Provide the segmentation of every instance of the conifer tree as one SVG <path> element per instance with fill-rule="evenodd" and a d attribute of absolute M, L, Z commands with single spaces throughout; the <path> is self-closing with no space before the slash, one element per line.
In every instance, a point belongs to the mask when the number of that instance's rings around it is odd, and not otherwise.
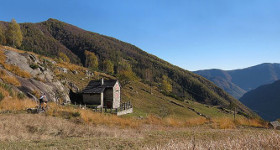
<path fill-rule="evenodd" d="M 7 37 L 7 43 L 11 46 L 16 47 L 20 47 L 22 43 L 23 38 L 21 30 L 19 24 L 15 21 L 17 20 L 13 19 L 12 20 L 8 27 L 7 32 L 6 39 Z"/>

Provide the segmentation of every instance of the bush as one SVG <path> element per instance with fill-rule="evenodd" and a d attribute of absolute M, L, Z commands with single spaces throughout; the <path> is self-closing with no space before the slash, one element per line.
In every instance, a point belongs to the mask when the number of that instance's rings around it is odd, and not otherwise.
<path fill-rule="evenodd" d="M 33 69 L 35 69 L 39 68 L 39 65 L 33 63 L 34 64 L 32 64 L 29 66 Z"/>
<path fill-rule="evenodd" d="M 10 88 L 12 87 L 8 85 L 3 83 L 0 83 L 0 87 L 4 88 L 7 92 L 8 90 L 9 95 L 12 96 L 14 95 L 13 92 L 12 88 Z M 3 94 L 3 93 L 2 92 L 2 94 Z"/>
<path fill-rule="evenodd" d="M 26 97 L 24 93 L 21 92 L 17 94 L 17 98 L 22 99 L 24 99 Z"/>

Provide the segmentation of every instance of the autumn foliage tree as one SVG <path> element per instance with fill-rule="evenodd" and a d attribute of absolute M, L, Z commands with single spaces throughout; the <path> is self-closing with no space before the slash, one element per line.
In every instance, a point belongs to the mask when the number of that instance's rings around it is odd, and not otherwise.
<path fill-rule="evenodd" d="M 8 26 L 7 32 L 6 34 L 7 44 L 14 47 L 20 47 L 22 43 L 23 39 L 23 36 L 19 25 L 14 18 L 11 22 Z"/>
<path fill-rule="evenodd" d="M 0 43 L 1 45 L 5 45 L 6 44 L 6 40 L 5 33 L 4 29 L 2 25 L 0 25 Z"/>
<path fill-rule="evenodd" d="M 130 64 L 124 60 L 123 60 L 119 63 L 118 72 L 118 78 L 121 80 L 122 84 L 126 84 L 130 82 L 128 81 L 133 81 L 138 80 L 138 78 L 134 72 L 133 73 L 132 68 Z"/>
<path fill-rule="evenodd" d="M 163 75 L 162 78 L 162 90 L 167 93 L 171 93 L 172 91 L 172 86 L 170 82 L 170 79 L 165 75 Z"/>
<path fill-rule="evenodd" d="M 110 74 L 114 74 L 114 64 L 109 60 L 107 59 L 103 61 L 103 71 Z"/>
<path fill-rule="evenodd" d="M 98 57 L 92 52 L 85 50 L 84 54 L 86 59 L 85 60 L 85 66 L 91 69 L 97 70 L 98 68 L 99 63 L 98 61 Z"/>
<path fill-rule="evenodd" d="M 69 63 L 70 61 L 70 60 L 67 56 L 67 55 L 61 52 L 58 54 L 59 60 L 61 62 L 65 62 Z"/>

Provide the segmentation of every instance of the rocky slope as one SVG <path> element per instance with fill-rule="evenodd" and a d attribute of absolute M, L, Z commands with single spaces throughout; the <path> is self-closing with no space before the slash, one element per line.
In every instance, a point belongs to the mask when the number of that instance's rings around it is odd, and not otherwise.
<path fill-rule="evenodd" d="M 194 73 L 201 75 L 215 83 L 218 86 L 226 91 L 233 96 L 238 99 L 244 94 L 249 91 L 254 89 L 262 85 L 271 83 L 275 81 L 280 79 L 280 64 L 276 64 L 264 63 L 266 64 L 262 64 L 243 69 L 233 70 L 227 71 L 216 69 L 195 71 Z"/>
<path fill-rule="evenodd" d="M 75 90 L 75 86 L 70 87 L 71 83 L 67 82 L 67 80 L 62 80 L 58 78 L 54 71 L 55 70 L 59 72 L 64 72 L 68 70 L 66 68 L 58 67 L 56 66 L 56 62 L 52 60 L 45 57 L 38 56 L 35 54 L 28 53 L 21 51 L 8 47 L 0 46 L 0 54 L 5 60 L 0 65 L 0 69 L 3 73 L 0 78 L 0 81 L 4 82 L 5 78 L 1 79 L 3 76 L 16 77 L 12 80 L 7 80 L 8 84 L 12 84 L 12 86 L 14 82 L 20 82 L 20 85 L 13 86 L 14 90 L 23 92 L 27 96 L 36 100 L 42 93 L 45 93 L 50 101 L 61 102 L 66 102 L 66 103 L 70 102 L 69 94 L 69 90 L 71 89 Z M 17 72 L 21 71 L 21 73 Z M 29 75 L 27 76 L 23 74 Z"/>

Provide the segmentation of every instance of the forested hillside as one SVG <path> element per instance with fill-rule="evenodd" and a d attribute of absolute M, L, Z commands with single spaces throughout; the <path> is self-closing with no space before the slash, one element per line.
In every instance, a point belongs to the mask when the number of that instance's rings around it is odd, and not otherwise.
<path fill-rule="evenodd" d="M 46 21 L 38 23 L 25 23 L 19 24 L 23 34 L 23 40 L 20 49 L 31 51 L 64 61 L 68 61 L 68 57 L 72 63 L 80 64 L 92 69 L 109 73 L 116 76 L 125 83 L 127 83 L 132 80 L 139 80 L 145 83 L 150 83 L 153 87 L 157 87 L 161 89 L 163 93 L 181 100 L 186 99 L 212 105 L 220 105 L 224 107 L 232 107 L 237 106 L 242 111 L 248 114 L 252 114 L 250 110 L 238 101 L 209 81 L 202 77 L 173 65 L 157 57 L 147 53 L 133 45 L 121 41 L 114 38 L 87 31 L 66 23 L 54 19 L 50 19 Z M 0 22 L 4 30 L 7 28 L 8 24 L 7 22 Z"/>

